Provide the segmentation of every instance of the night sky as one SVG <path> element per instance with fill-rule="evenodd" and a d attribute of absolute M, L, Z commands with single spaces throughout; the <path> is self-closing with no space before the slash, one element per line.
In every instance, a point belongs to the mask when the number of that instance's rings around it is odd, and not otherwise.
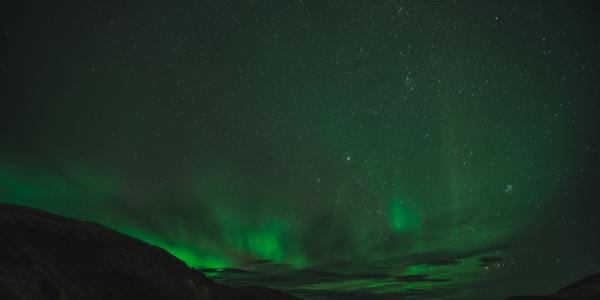
<path fill-rule="evenodd" d="M 600 6 L 597 1 L 195 1 L 2 1 L 0 11 L 0 201 L 25 205 L 100 223 L 163 248 L 217 280 L 230 285 L 262 285 L 284 290 L 309 299 L 503 299 L 514 294 L 549 293 L 600 269 L 600 141 L 598 131 L 600 127 Z"/>

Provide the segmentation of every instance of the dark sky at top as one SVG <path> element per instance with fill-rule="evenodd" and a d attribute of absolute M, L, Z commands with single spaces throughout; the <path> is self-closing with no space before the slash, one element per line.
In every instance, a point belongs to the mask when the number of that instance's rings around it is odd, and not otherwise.
<path fill-rule="evenodd" d="M 4 1 L 0 6 L 0 201 L 30 206 L 101 223 L 161 247 L 218 280 L 232 285 L 261 284 L 315 299 L 499 299 L 516 294 L 549 292 L 600 269 L 599 217 L 600 149 L 598 135 L 600 106 L 598 1 L 203 1 Z"/>

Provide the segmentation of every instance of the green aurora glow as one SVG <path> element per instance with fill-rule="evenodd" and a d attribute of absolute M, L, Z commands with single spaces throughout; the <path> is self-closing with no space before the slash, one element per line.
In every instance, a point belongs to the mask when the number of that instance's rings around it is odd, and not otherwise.
<path fill-rule="evenodd" d="M 419 1 L 304 1 L 209 2 L 205 1 L 71 3 L 59 9 L 48 2 L 35 7 L 14 3 L 1 6 L 0 86 L 4 100 L 0 107 L 0 201 L 43 209 L 63 215 L 97 222 L 162 248 L 215 279 L 230 285 L 262 284 L 314 299 L 502 299 L 515 294 L 546 293 L 600 269 L 597 189 L 600 161 L 597 132 L 600 95 L 596 3 L 477 1 L 455 3 Z"/>

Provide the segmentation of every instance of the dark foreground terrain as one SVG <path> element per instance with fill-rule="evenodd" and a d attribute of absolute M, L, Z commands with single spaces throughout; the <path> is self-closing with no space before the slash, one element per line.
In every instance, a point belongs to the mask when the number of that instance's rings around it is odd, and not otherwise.
<path fill-rule="evenodd" d="M 95 223 L 84 222 L 51 214 L 46 212 L 13 205 L 0 204 L 0 299 L 30 300 L 39 299 L 177 299 L 199 299 L 226 300 L 233 299 L 266 300 L 276 299 L 283 300 L 300 299 L 279 291 L 260 287 L 231 288 L 217 283 L 207 278 L 199 271 L 189 268 L 180 260 L 163 250 Z"/>
<path fill-rule="evenodd" d="M 205 277 L 202 272 L 189 268 L 180 260 L 163 250 L 95 223 L 80 221 L 29 208 L 0 203 L 0 299 L 30 300 L 43 299 L 53 300 L 90 299 L 174 299 L 220 300 L 240 299 L 251 300 L 300 300 L 283 292 L 261 287 L 248 287 L 234 288 L 219 284 Z M 508 300 L 600 300 L 600 272 L 571 284 L 555 293 L 543 296 L 520 296 Z"/>
<path fill-rule="evenodd" d="M 596 273 L 574 283 L 569 285 L 555 293 L 543 296 L 519 296 L 510 298 L 507 300 L 600 300 L 600 273 Z"/>

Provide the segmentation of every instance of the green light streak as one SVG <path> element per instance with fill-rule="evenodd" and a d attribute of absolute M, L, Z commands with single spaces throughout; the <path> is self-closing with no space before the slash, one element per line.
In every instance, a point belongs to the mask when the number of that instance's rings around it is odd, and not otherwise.
<path fill-rule="evenodd" d="M 223 268 L 233 265 L 230 261 L 224 257 L 212 254 L 207 251 L 202 251 L 192 246 L 176 243 L 168 242 L 155 235 L 139 230 L 135 230 L 122 227 L 114 229 L 124 233 L 130 235 L 147 243 L 163 249 L 185 262 L 188 266 L 196 268 Z"/>
<path fill-rule="evenodd" d="M 417 213 L 408 208 L 406 204 L 403 199 L 398 196 L 394 196 L 389 202 L 388 217 L 390 225 L 395 232 L 400 233 L 415 229 L 419 227 L 420 223 L 420 219 Z"/>

